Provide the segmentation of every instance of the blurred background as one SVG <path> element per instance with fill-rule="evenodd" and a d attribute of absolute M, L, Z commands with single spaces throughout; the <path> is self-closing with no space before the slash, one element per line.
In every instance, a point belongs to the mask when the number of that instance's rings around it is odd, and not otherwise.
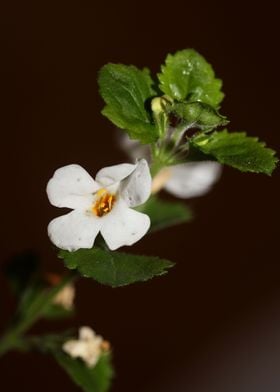
<path fill-rule="evenodd" d="M 115 128 L 100 113 L 103 103 L 98 94 L 96 79 L 98 70 L 107 62 L 118 62 L 150 67 L 155 75 L 168 52 L 193 47 L 206 57 L 224 83 L 226 98 L 220 111 L 231 119 L 230 129 L 258 136 L 280 152 L 279 113 L 279 66 L 278 13 L 272 1 L 261 3 L 201 1 L 172 2 L 97 2 L 90 1 L 26 2 L 11 2 L 1 7 L 1 90 L 2 96 L 1 169 L 1 264 L 5 265 L 14 256 L 29 251 L 40 257 L 46 271 L 64 271 L 51 246 L 46 231 L 47 223 L 61 212 L 49 205 L 45 192 L 46 183 L 57 167 L 77 162 L 93 174 L 101 167 L 127 161 L 125 154 L 119 150 L 115 142 Z M 203 198 L 190 200 L 196 216 L 193 222 L 146 237 L 132 249 L 136 252 L 162 256 L 176 261 L 177 265 L 166 276 L 144 283 L 118 289 L 107 288 L 84 278 L 78 282 L 77 316 L 71 320 L 55 323 L 40 322 L 32 332 L 50 331 L 71 326 L 90 325 L 112 343 L 117 374 L 113 392 L 187 391 L 194 392 L 278 392 L 280 388 L 280 339 L 279 170 L 270 178 L 263 175 L 243 174 L 225 167 L 222 178 L 212 192 Z M 79 391 L 48 355 L 8 353 L 0 362 L 1 390 L 16 391 L 21 388 L 30 392 L 56 390 Z M 15 303 L 5 280 L 1 275 L 1 329 L 14 311 Z"/>

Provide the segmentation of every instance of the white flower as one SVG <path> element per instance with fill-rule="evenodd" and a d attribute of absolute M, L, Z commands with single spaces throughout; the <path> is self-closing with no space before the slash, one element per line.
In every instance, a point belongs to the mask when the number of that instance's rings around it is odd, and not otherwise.
<path fill-rule="evenodd" d="M 131 208 L 142 204 L 149 198 L 151 191 L 151 177 L 147 161 L 143 159 L 134 164 L 121 164 L 104 168 L 97 173 L 95 181 L 80 165 L 73 164 L 58 169 L 48 183 L 47 188 L 47 193 L 51 204 L 58 207 L 65 207 L 73 209 L 73 211 L 51 221 L 48 227 L 48 233 L 51 240 L 57 247 L 71 251 L 81 248 L 92 248 L 97 234 L 100 232 L 109 248 L 113 250 L 125 245 L 132 245 L 143 237 L 150 227 L 150 220 L 148 216 Z"/>
<path fill-rule="evenodd" d="M 162 169 L 153 179 L 152 186 L 152 193 L 155 193 L 163 189 L 177 197 L 182 198 L 189 198 L 201 196 L 207 193 L 219 179 L 222 171 L 222 167 L 219 163 L 212 161 L 190 162 L 167 167 Z M 145 157 L 148 161 L 150 158 L 150 149 L 145 145 L 141 145 L 138 141 L 132 140 L 125 134 L 122 134 L 119 139 L 119 143 L 121 147 L 130 157 L 134 159 L 140 156 Z"/>
<path fill-rule="evenodd" d="M 53 304 L 58 305 L 69 311 L 73 309 L 74 300 L 75 296 L 75 286 L 72 284 L 67 284 L 61 289 L 53 299 Z"/>
<path fill-rule="evenodd" d="M 62 347 L 65 352 L 73 358 L 80 358 L 90 367 L 94 367 L 97 363 L 103 351 L 107 351 L 109 348 L 108 342 L 104 341 L 102 337 L 98 335 L 89 327 L 84 326 L 79 329 L 79 338 L 70 340 L 65 342 Z"/>
<path fill-rule="evenodd" d="M 152 192 L 155 193 L 161 189 L 163 189 L 177 197 L 182 198 L 189 198 L 201 196 L 208 192 L 216 181 L 220 178 L 222 168 L 219 163 L 211 161 L 206 161 L 202 162 L 192 162 L 171 166 L 163 169 L 154 177 L 152 187 Z"/>

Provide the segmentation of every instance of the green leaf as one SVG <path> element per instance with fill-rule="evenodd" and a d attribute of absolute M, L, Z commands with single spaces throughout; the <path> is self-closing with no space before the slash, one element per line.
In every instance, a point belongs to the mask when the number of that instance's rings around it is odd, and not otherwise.
<path fill-rule="evenodd" d="M 266 147 L 264 143 L 258 141 L 258 138 L 253 137 L 249 137 L 244 133 L 229 133 L 225 130 L 221 132 L 216 132 L 210 135 L 203 135 L 193 138 L 191 141 L 194 147 L 211 156 L 221 163 L 231 166 L 244 172 L 265 173 L 263 174 L 271 175 L 276 166 L 278 160 L 275 156 L 275 151 Z"/>
<path fill-rule="evenodd" d="M 191 210 L 188 206 L 181 202 L 170 202 L 161 200 L 157 197 L 153 196 L 142 206 L 137 209 L 145 213 L 150 216 L 151 222 L 151 226 L 150 231 L 152 232 L 183 223 L 190 221 L 193 217 L 193 214 Z"/>
<path fill-rule="evenodd" d="M 218 113 L 219 112 L 209 105 L 201 102 L 193 102 L 189 103 L 183 102 L 174 103 L 169 110 L 173 115 L 181 121 L 180 127 L 187 128 L 198 128 L 204 131 L 210 131 L 219 126 L 225 126 L 229 121 L 223 116 Z"/>
<path fill-rule="evenodd" d="M 178 52 L 173 55 L 169 54 L 166 59 L 165 65 L 161 66 L 161 72 L 158 76 L 160 83 L 160 89 L 166 94 L 177 100 L 200 101 L 217 108 L 225 95 L 221 92 L 222 81 L 216 78 L 213 70 L 210 64 L 199 54 L 195 50 L 187 49 Z"/>
<path fill-rule="evenodd" d="M 155 276 L 159 276 L 165 274 L 169 268 L 173 266 L 173 263 L 167 260 L 156 257 L 142 256 L 100 249 L 100 248 L 95 247 L 91 249 L 80 249 L 74 252 L 69 252 L 63 250 L 59 252 L 59 257 L 64 259 L 65 265 L 70 269 L 77 269 L 82 276 L 93 278 L 100 283 L 114 287 L 122 286 L 141 281 L 146 281 Z"/>
<path fill-rule="evenodd" d="M 111 358 L 110 354 L 103 354 L 100 358 L 98 362 L 95 367 L 91 368 L 87 366 L 82 361 L 78 359 L 74 359 L 60 351 L 53 353 L 58 363 L 67 373 L 76 384 L 81 387 L 83 391 L 88 392 L 107 392 L 111 386 L 111 382 L 114 372 L 111 363 Z"/>
<path fill-rule="evenodd" d="M 158 137 L 158 128 L 154 125 L 151 114 L 146 108 L 147 102 L 156 94 L 152 86 L 153 82 L 147 69 L 140 70 L 133 66 L 128 66 L 120 64 L 106 64 L 100 71 L 98 81 L 101 95 L 106 104 L 101 113 L 105 116 L 117 126 L 127 131 L 129 135 L 132 139 L 136 139 L 143 143 L 148 143 L 155 142 Z"/>

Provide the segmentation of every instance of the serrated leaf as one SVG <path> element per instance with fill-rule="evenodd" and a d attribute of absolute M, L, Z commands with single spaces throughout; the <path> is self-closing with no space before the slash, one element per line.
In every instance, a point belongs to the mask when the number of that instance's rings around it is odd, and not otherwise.
<path fill-rule="evenodd" d="M 216 132 L 210 135 L 204 135 L 193 138 L 191 142 L 193 145 L 204 153 L 210 155 L 223 164 L 231 166 L 244 172 L 249 172 L 262 173 L 271 175 L 276 166 L 278 160 L 275 156 L 275 151 L 269 148 L 265 147 L 265 143 L 258 141 L 258 138 L 253 137 L 249 137 L 244 133 L 229 133 L 225 130 L 221 132 Z"/>
<path fill-rule="evenodd" d="M 80 249 L 74 252 L 69 252 L 63 250 L 59 252 L 59 257 L 63 259 L 67 268 L 78 270 L 82 276 L 93 278 L 100 283 L 114 287 L 122 286 L 142 281 L 147 281 L 155 276 L 159 276 L 165 274 L 169 268 L 173 266 L 173 263 L 167 260 L 156 257 L 144 256 L 136 255 L 113 251 L 105 250 L 95 247 L 91 249 Z"/>
<path fill-rule="evenodd" d="M 199 128 L 205 132 L 210 131 L 219 126 L 225 126 L 229 121 L 210 105 L 200 102 L 192 102 L 188 103 L 184 102 L 179 102 L 172 105 L 169 110 L 180 122 L 180 126 L 186 128 Z"/>
<path fill-rule="evenodd" d="M 155 94 L 153 87 L 153 82 L 147 69 L 140 70 L 133 66 L 129 66 L 120 64 L 106 64 L 100 71 L 98 80 L 100 93 L 106 104 L 101 113 L 120 128 L 126 130 L 132 139 L 136 139 L 143 143 L 148 143 L 155 142 L 158 137 L 158 132 L 157 128 L 154 124 L 150 112 L 146 109 L 147 100 L 151 99 Z"/>
<path fill-rule="evenodd" d="M 142 206 L 138 209 L 150 216 L 151 222 L 151 226 L 150 231 L 152 232 L 190 221 L 193 217 L 193 214 L 191 210 L 188 206 L 181 202 L 174 202 L 164 201 L 155 196 L 153 196 Z"/>
<path fill-rule="evenodd" d="M 173 55 L 169 54 L 166 59 L 165 64 L 161 68 L 161 72 L 158 76 L 160 83 L 160 88 L 162 92 L 177 100 L 200 101 L 214 107 L 218 107 L 224 96 L 221 90 L 222 85 L 222 81 L 216 78 L 213 70 L 210 64 L 198 53 L 192 49 L 188 49 L 177 52 Z"/>
<path fill-rule="evenodd" d="M 114 372 L 111 363 L 111 359 L 110 354 L 103 354 L 100 358 L 98 362 L 95 367 L 91 368 L 89 367 L 79 359 L 74 359 L 60 351 L 54 352 L 54 356 L 59 365 L 64 369 L 74 382 L 76 384 L 81 387 L 84 392 L 106 392 L 109 390 Z"/>

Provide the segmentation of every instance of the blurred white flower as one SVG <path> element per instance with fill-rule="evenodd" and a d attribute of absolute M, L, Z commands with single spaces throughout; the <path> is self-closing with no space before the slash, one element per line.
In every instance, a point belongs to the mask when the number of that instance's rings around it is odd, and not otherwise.
<path fill-rule="evenodd" d="M 79 329 L 79 338 L 66 341 L 63 345 L 63 351 L 65 352 L 73 358 L 79 358 L 83 360 L 88 367 L 94 367 L 97 363 L 102 353 L 109 350 L 109 343 L 100 336 L 95 334 L 95 332 L 89 327 L 84 326 Z"/>
<path fill-rule="evenodd" d="M 67 284 L 61 289 L 53 299 L 53 304 L 60 306 L 69 311 L 73 309 L 74 300 L 75 296 L 75 286 L 72 284 Z"/>
<path fill-rule="evenodd" d="M 212 187 L 213 185 L 220 177 L 222 169 L 221 165 L 216 162 L 210 161 L 206 161 L 202 162 L 191 162 L 168 167 L 163 169 L 154 177 L 152 185 L 152 192 L 155 193 L 161 189 L 163 189 L 177 197 L 182 198 L 189 198 L 201 196 L 208 192 Z"/>
<path fill-rule="evenodd" d="M 212 161 L 200 161 L 198 162 L 189 162 L 163 168 L 153 179 L 152 184 L 152 193 L 156 193 L 162 189 L 163 189 L 177 197 L 182 198 L 189 198 L 201 196 L 207 193 L 219 179 L 222 171 L 222 167 L 219 163 Z M 149 149 L 146 145 L 142 145 L 138 142 L 129 138 L 126 134 L 123 134 L 119 139 L 119 143 L 122 149 L 133 159 L 143 157 L 148 160 L 150 159 L 150 153 Z"/>
<path fill-rule="evenodd" d="M 150 227 L 150 220 L 147 215 L 136 211 L 131 208 L 142 204 L 149 198 L 151 191 L 151 175 L 146 160 L 142 159 L 135 164 L 120 164 L 101 169 L 97 174 L 95 181 L 80 165 L 72 164 L 58 169 L 48 183 L 47 192 L 50 203 L 55 206 L 71 208 L 73 211 L 51 221 L 48 227 L 48 233 L 51 240 L 57 247 L 71 251 L 81 248 L 92 248 L 97 234 L 100 232 L 109 248 L 113 250 L 125 245 L 132 245 L 143 237 Z"/>

